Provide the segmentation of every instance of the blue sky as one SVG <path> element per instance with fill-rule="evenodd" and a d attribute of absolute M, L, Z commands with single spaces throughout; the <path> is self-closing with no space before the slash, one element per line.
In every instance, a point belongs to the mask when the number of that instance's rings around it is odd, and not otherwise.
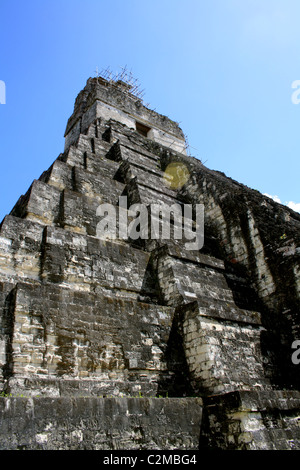
<path fill-rule="evenodd" d="M 252 188 L 275 197 L 300 211 L 299 171 L 300 167 L 300 105 L 292 102 L 292 83 L 300 79 L 300 2 L 296 0 L 154 0 L 145 3 L 140 0 L 44 0 L 8 1 L 0 0 L 1 22 L 0 38 L 1 42 L 0 77 L 6 88 L 6 104 L 0 104 L 0 221 L 9 212 L 17 200 L 63 150 L 66 123 L 73 110 L 75 98 L 90 76 L 95 76 L 95 71 L 108 67 L 116 73 L 126 66 L 139 81 L 145 92 L 144 99 L 152 108 L 178 122 L 187 136 L 191 154 L 200 159 L 210 168 L 224 172 L 228 176 Z"/>

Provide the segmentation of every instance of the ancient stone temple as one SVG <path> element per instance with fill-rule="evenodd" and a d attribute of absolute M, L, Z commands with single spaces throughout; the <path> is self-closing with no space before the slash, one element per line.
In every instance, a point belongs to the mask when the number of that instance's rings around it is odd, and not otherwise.
<path fill-rule="evenodd" d="M 146 107 L 127 82 L 98 77 L 89 79 L 77 98 L 65 132 L 65 148 L 48 170 L 43 173 L 20 198 L 0 226 L 0 377 L 2 396 L 0 403 L 0 449 L 300 449 L 300 368 L 297 351 L 300 347 L 299 297 L 300 293 L 300 215 L 217 171 L 210 170 L 186 152 L 185 137 L 178 124 Z"/>

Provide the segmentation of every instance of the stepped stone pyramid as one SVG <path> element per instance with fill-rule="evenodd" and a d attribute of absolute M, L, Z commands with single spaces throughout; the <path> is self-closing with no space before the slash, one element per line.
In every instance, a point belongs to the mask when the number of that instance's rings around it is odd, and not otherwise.
<path fill-rule="evenodd" d="M 98 77 L 89 79 L 75 101 L 74 111 L 67 124 L 64 151 L 17 202 L 9 215 L 2 220 L 0 231 L 0 379 L 3 397 L 0 401 L 0 448 L 8 449 L 300 449 L 300 401 L 299 366 L 292 359 L 292 344 L 299 339 L 300 255 L 300 216 L 290 209 L 204 165 L 186 152 L 185 136 L 176 122 L 145 107 L 126 82 Z M 171 237 L 112 237 L 110 232 L 99 232 L 99 207 L 112 207 L 119 214 L 121 197 L 126 198 L 127 206 L 121 209 L 129 221 L 135 222 L 130 209 L 134 204 L 146 206 L 150 218 L 152 205 L 204 207 L 204 245 L 199 249 L 187 249 L 186 239 L 175 238 L 176 215 L 170 221 Z"/>

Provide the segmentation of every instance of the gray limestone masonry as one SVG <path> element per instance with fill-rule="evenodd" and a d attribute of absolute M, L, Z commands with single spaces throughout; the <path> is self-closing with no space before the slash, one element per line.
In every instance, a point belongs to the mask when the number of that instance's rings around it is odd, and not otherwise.
<path fill-rule="evenodd" d="M 292 343 L 300 338 L 300 215 L 219 172 L 208 169 L 199 160 L 187 155 L 184 134 L 176 122 L 147 108 L 122 82 L 111 82 L 100 77 L 89 79 L 75 101 L 74 111 L 67 124 L 64 150 L 51 165 L 20 198 L 0 226 L 0 449 L 75 449 L 181 449 L 300 449 L 300 366 L 292 361 Z M 122 213 L 132 225 L 134 218 L 129 208 L 134 204 L 146 206 L 150 220 L 151 204 L 186 206 L 204 205 L 204 246 L 199 250 L 188 250 L 184 239 L 175 238 L 175 219 L 170 219 L 170 237 L 112 237 L 99 231 L 100 216 L 97 209 L 105 204 L 119 214 L 121 197 L 128 202 Z M 179 168 L 185 168 L 188 178 L 173 187 L 169 182 L 180 174 Z M 121 231 L 121 221 L 117 217 L 116 228 Z"/>

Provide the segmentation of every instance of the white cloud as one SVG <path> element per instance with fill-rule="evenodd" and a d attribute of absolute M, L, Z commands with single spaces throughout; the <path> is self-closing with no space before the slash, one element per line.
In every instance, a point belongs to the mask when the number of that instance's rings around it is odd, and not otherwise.
<path fill-rule="evenodd" d="M 287 206 L 297 212 L 300 212 L 300 203 L 296 203 L 292 201 L 290 201 L 286 203 Z"/>
<path fill-rule="evenodd" d="M 264 195 L 274 200 L 275 202 L 280 203 L 281 203 L 281 201 L 279 197 L 275 195 L 275 196 L 270 195 L 266 193 L 264 193 Z"/>
<path fill-rule="evenodd" d="M 280 198 L 276 195 L 273 196 L 266 193 L 263 194 L 268 197 L 269 197 L 275 201 L 275 202 L 283 204 L 295 211 L 300 213 L 300 203 L 296 203 L 292 201 L 287 202 L 283 203 L 281 202 Z"/>

